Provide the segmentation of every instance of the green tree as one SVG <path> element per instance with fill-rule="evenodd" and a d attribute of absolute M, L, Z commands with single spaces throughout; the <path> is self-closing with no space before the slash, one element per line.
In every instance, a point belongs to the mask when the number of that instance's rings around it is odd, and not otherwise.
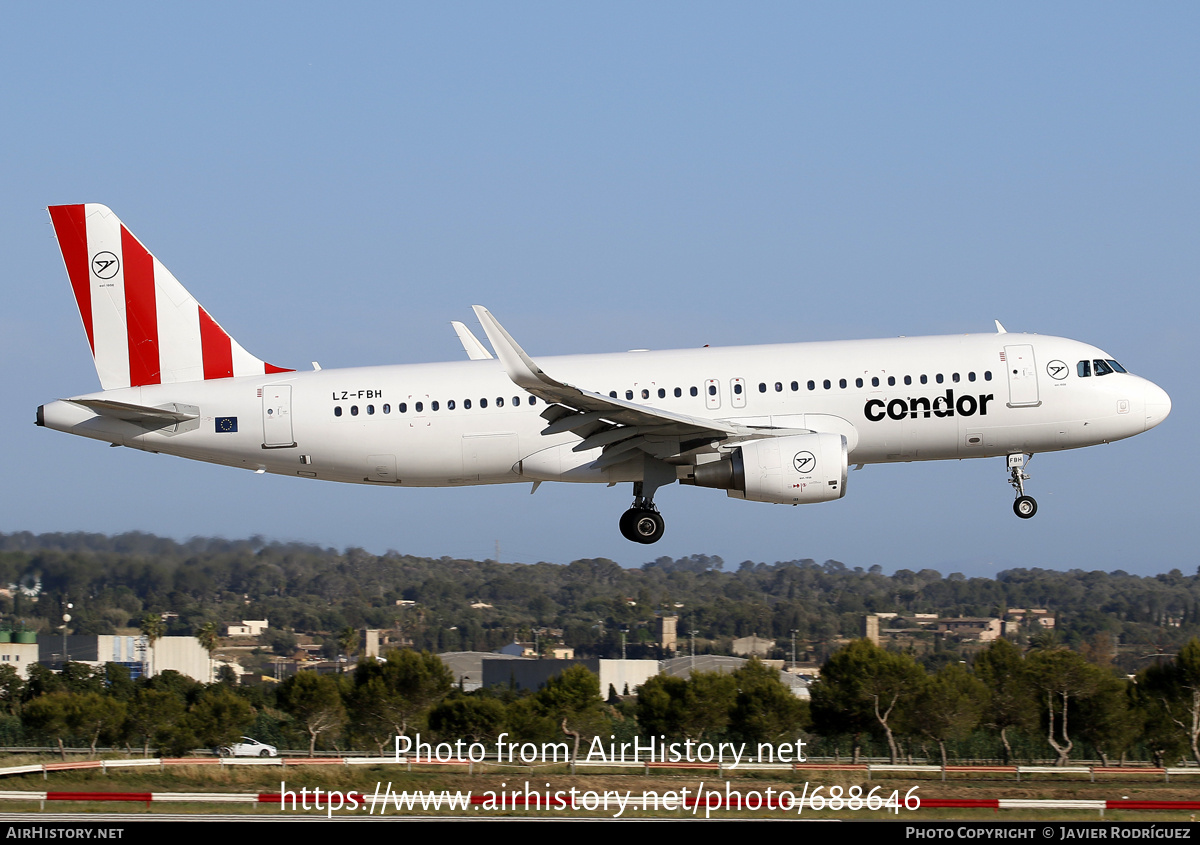
<path fill-rule="evenodd" d="M 12 665 L 1 665 L 0 670 L 0 709 L 7 713 L 12 714 L 17 711 L 25 689 L 25 683 Z"/>
<path fill-rule="evenodd" d="M 779 671 L 753 658 L 730 675 L 736 690 L 735 703 L 729 714 L 729 731 L 747 743 L 777 743 L 795 740 L 806 727 L 807 715 L 805 706 L 780 679 Z"/>
<path fill-rule="evenodd" d="M 453 675 L 437 656 L 426 652 L 390 650 L 382 663 L 376 661 L 362 662 L 355 668 L 354 681 L 356 688 L 369 683 L 374 679 L 379 679 L 382 685 L 374 695 L 374 705 L 377 709 L 378 718 L 391 723 L 393 735 L 404 735 L 424 717 L 432 706 L 446 696 L 453 687 Z"/>
<path fill-rule="evenodd" d="M 200 626 L 196 633 L 196 638 L 208 654 L 209 664 L 209 680 L 212 681 L 212 662 L 214 654 L 220 643 L 220 639 L 218 629 L 216 623 L 209 621 Z"/>
<path fill-rule="evenodd" d="M 917 733 L 938 743 L 943 768 L 947 765 L 946 741 L 965 739 L 978 726 L 986 697 L 986 689 L 983 683 L 973 676 L 959 663 L 944 665 L 934 677 L 926 680 L 908 716 L 908 721 Z"/>
<path fill-rule="evenodd" d="M 308 671 L 301 671 L 292 676 L 280 686 L 277 699 L 282 709 L 302 724 L 310 739 L 309 756 L 313 757 L 318 736 L 336 731 L 346 723 L 346 713 L 337 681 L 331 676 L 318 674 Z"/>
<path fill-rule="evenodd" d="M 580 745 L 585 738 L 589 740 L 607 730 L 610 724 L 604 715 L 604 704 L 600 696 L 599 677 L 583 665 L 573 665 L 556 677 L 549 679 L 544 687 L 532 697 L 538 711 L 555 722 L 566 736 L 573 737 L 572 766 L 577 759 Z"/>
<path fill-rule="evenodd" d="M 1074 744 L 1069 732 L 1069 719 L 1071 704 L 1094 694 L 1101 680 L 1096 669 L 1078 654 L 1064 649 L 1032 651 L 1026 662 L 1032 683 L 1039 692 L 1045 705 L 1044 713 L 1048 744 L 1058 753 L 1057 766 L 1067 765 Z"/>
<path fill-rule="evenodd" d="M 168 741 L 168 736 L 172 727 L 182 721 L 186 710 L 184 702 L 171 692 L 143 687 L 137 691 L 128 706 L 125 731 L 129 736 L 143 740 L 143 757 L 149 757 L 149 748 L 152 742 L 163 744 Z"/>
<path fill-rule="evenodd" d="M 859 737 L 863 732 L 873 729 L 883 734 L 888 743 L 893 764 L 898 761 L 899 751 L 895 738 L 894 719 L 902 706 L 909 704 L 920 689 L 925 677 L 921 669 L 910 657 L 885 651 L 866 639 L 858 639 L 832 655 L 822 668 L 820 678 L 811 688 L 813 728 L 820 734 L 851 734 L 854 738 L 854 757 L 857 762 L 860 749 Z"/>
<path fill-rule="evenodd" d="M 1193 638 L 1183 646 L 1174 660 L 1165 665 L 1150 667 L 1138 675 L 1138 685 L 1145 707 L 1150 709 L 1169 722 L 1172 731 L 1176 731 L 1190 750 L 1194 760 L 1200 764 L 1200 640 Z M 1171 744 L 1163 737 L 1164 744 Z"/>
<path fill-rule="evenodd" d="M 351 626 L 346 626 L 340 632 L 338 636 L 338 646 L 342 655 L 346 657 L 347 661 L 357 653 L 359 644 L 359 635 L 357 630 Z M 339 664 L 339 671 L 344 672 L 344 664 Z"/>
<path fill-rule="evenodd" d="M 1007 640 L 997 639 L 976 657 L 972 669 L 986 689 L 982 718 L 984 724 L 998 731 L 1003 747 L 1004 764 L 1010 764 L 1013 754 L 1008 731 L 1030 729 L 1036 724 L 1039 705 L 1020 651 Z"/>
<path fill-rule="evenodd" d="M 102 739 L 112 742 L 119 737 L 125 720 L 126 708 L 124 703 L 108 696 L 93 692 L 73 694 L 68 705 L 67 724 L 71 733 L 85 737 L 89 743 L 91 757 L 95 756 L 98 742 Z"/>
<path fill-rule="evenodd" d="M 230 745 L 238 741 L 247 727 L 254 719 L 254 712 L 248 702 L 226 687 L 215 685 L 202 690 L 189 708 L 183 724 L 172 741 L 177 746 L 183 742 L 197 743 L 204 747 L 215 748 Z"/>
<path fill-rule="evenodd" d="M 506 708 L 500 701 L 488 695 L 453 693 L 432 708 L 428 718 L 429 727 L 439 739 L 452 741 L 458 738 L 469 739 L 474 742 L 493 742 L 506 730 L 507 720 Z"/>
<path fill-rule="evenodd" d="M 64 737 L 70 729 L 71 698 L 73 694 L 63 691 L 56 691 L 39 696 L 26 704 L 22 716 L 22 720 L 25 726 L 32 730 L 56 741 L 61 757 L 65 760 Z"/>
<path fill-rule="evenodd" d="M 147 641 L 151 656 L 151 663 L 150 670 L 147 674 L 154 675 L 154 663 L 153 658 L 157 641 L 165 635 L 165 625 L 159 614 L 149 612 L 144 615 L 140 625 L 140 631 Z"/>
<path fill-rule="evenodd" d="M 1095 688 L 1092 694 L 1078 701 L 1076 721 L 1078 737 L 1093 747 L 1101 759 L 1103 765 L 1108 766 L 1112 757 L 1123 757 L 1125 752 L 1138 738 L 1142 727 L 1128 681 L 1113 674 L 1111 670 L 1095 667 Z"/>

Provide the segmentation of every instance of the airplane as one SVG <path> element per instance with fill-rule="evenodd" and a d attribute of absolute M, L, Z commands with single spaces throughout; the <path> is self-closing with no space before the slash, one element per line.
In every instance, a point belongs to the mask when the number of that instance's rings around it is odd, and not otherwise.
<path fill-rule="evenodd" d="M 995 333 L 798 343 L 531 358 L 485 307 L 473 306 L 494 356 L 462 322 L 452 322 L 467 360 L 439 363 L 300 371 L 271 365 L 244 350 L 104 205 L 50 206 L 49 211 L 103 390 L 47 403 L 37 409 L 36 425 L 136 449 L 299 478 L 398 487 L 435 487 L 524 482 L 632 483 L 633 503 L 619 518 L 620 533 L 633 542 L 655 543 L 666 529 L 654 495 L 672 483 L 722 490 L 732 499 L 794 505 L 838 500 L 846 495 L 848 468 L 878 463 L 1003 457 L 1018 518 L 1034 517 L 1038 503 L 1026 493 L 1027 465 L 1034 454 L 1110 443 L 1158 426 L 1172 410 L 1168 393 L 1095 346 L 1065 338 L 1007 332 L 997 320 Z"/>

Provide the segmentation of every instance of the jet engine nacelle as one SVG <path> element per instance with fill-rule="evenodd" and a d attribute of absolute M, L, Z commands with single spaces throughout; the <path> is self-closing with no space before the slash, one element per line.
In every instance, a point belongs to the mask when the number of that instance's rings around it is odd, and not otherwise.
<path fill-rule="evenodd" d="M 721 460 L 695 466 L 688 477 L 681 479 L 682 483 L 727 490 L 728 496 L 753 501 L 788 504 L 814 503 L 835 500 L 844 496 L 848 469 L 848 454 L 846 438 L 840 434 L 813 433 L 758 440 L 742 444 Z"/>

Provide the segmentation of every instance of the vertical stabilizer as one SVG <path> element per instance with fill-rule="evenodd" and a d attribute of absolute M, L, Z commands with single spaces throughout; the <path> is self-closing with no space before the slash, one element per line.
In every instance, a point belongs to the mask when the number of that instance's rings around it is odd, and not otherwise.
<path fill-rule="evenodd" d="M 142 385 L 174 383 L 292 371 L 270 365 L 246 352 L 199 304 L 176 278 L 135 238 L 110 209 L 100 204 L 54 205 L 49 210 L 102 386 L 106 390 Z"/>

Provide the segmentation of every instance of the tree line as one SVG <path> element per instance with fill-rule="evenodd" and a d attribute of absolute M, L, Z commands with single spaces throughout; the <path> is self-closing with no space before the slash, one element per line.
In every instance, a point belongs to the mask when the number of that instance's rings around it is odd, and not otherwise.
<path fill-rule="evenodd" d="M 182 543 L 146 534 L 0 534 L 0 583 L 23 587 L 0 599 L 5 622 L 44 632 L 57 630 L 65 601 L 74 603 L 72 633 L 111 634 L 137 627 L 146 614 L 170 612 L 166 635 L 189 635 L 205 623 L 221 625 L 246 619 L 270 619 L 269 644 L 281 653 L 295 647 L 296 635 L 314 636 L 332 658 L 339 652 L 338 637 L 347 627 L 393 630 L 399 643 L 434 652 L 467 650 L 490 651 L 539 631 L 541 641 L 559 640 L 582 656 L 616 657 L 624 646 L 629 657 L 662 657 L 654 625 L 658 615 L 681 615 L 679 630 L 696 630 L 698 651 L 728 654 L 732 638 L 755 635 L 777 641 L 776 658 L 789 657 L 793 631 L 802 658 L 825 661 L 843 640 L 861 635 L 864 614 L 1001 616 L 1010 608 L 1045 607 L 1056 616 L 1062 643 L 1079 651 L 1097 639 L 1116 643 L 1115 663 L 1131 675 L 1144 667 L 1144 655 L 1175 652 L 1200 632 L 1200 576 L 1173 571 L 1153 576 L 1071 570 L 1011 569 L 986 579 L 903 568 L 888 576 L 879 564 L 866 568 L 806 559 L 729 566 L 718 556 L 661 557 L 632 570 L 602 558 L 577 560 L 565 565 L 423 558 L 393 552 L 377 555 L 353 548 L 340 551 L 302 544 L 244 540 L 195 539 Z M 942 637 L 928 642 L 917 654 L 927 669 L 971 657 L 978 647 Z"/>
<path fill-rule="evenodd" d="M 850 642 L 825 661 L 808 703 L 795 697 L 774 669 L 755 659 L 729 674 L 697 672 L 685 679 L 658 674 L 634 691 L 600 690 L 597 675 L 576 664 L 535 692 L 501 687 L 465 692 L 437 656 L 412 650 L 392 650 L 381 660 L 363 661 L 345 675 L 300 671 L 277 686 L 239 687 L 229 679 L 205 686 L 172 671 L 132 681 L 126 668 L 112 663 L 98 669 L 69 662 L 60 674 L 36 665 L 25 683 L 10 666 L 0 667 L 0 735 L 6 745 L 86 746 L 95 754 L 99 744 L 177 756 L 195 748 L 229 746 L 244 733 L 286 748 L 390 755 L 397 736 L 422 736 L 425 741 L 494 743 L 503 733 L 512 741 L 540 743 L 567 742 L 573 750 L 597 737 L 624 743 L 635 737 L 750 744 L 806 742 L 809 754 L 859 758 L 865 749 L 883 749 L 894 762 L 913 756 L 953 759 L 1053 759 L 1062 766 L 1083 751 L 1107 764 L 1145 758 L 1163 767 L 1188 757 L 1200 765 L 1200 640 L 1190 640 L 1176 656 L 1146 667 L 1133 679 L 1050 641 L 1023 651 L 1003 639 L 993 642 L 969 663 L 949 663 L 929 671 L 906 653 L 883 649 L 864 639 Z"/>

